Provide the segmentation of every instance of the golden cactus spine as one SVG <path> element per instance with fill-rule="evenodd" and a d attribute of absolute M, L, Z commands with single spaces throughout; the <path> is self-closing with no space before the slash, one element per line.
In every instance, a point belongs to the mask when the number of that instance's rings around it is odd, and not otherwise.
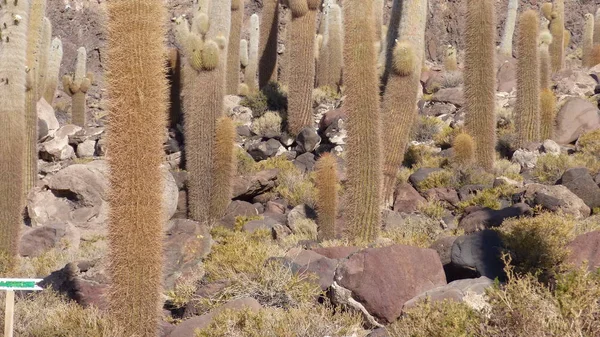
<path fill-rule="evenodd" d="M 169 95 L 165 64 L 166 11 L 161 0 L 117 0 L 107 3 L 108 25 L 107 72 L 106 79 L 109 96 L 109 126 L 107 144 L 112 152 L 108 160 L 110 170 L 109 181 L 111 186 L 109 224 L 109 272 L 111 283 L 108 294 L 109 312 L 114 321 L 124 330 L 124 336 L 152 337 L 157 335 L 162 301 L 162 251 L 163 230 L 165 218 L 162 198 L 164 181 L 160 167 L 164 158 L 163 137 L 166 121 Z M 143 67 L 132 67 L 132 64 L 143 64 Z"/>
<path fill-rule="evenodd" d="M 593 43 L 594 37 L 594 25 L 595 27 L 594 19 L 594 15 L 587 13 L 584 17 L 585 22 L 584 25 L 584 31 L 582 45 L 582 63 L 584 67 L 592 67 L 591 62 L 591 54 L 593 47 L 594 41 Z"/>
<path fill-rule="evenodd" d="M 460 133 L 454 138 L 452 146 L 453 152 L 453 161 L 457 164 L 461 166 L 467 166 L 471 165 L 474 161 L 475 151 L 475 143 L 473 139 L 469 134 L 465 133 Z"/>
<path fill-rule="evenodd" d="M 457 71 L 458 69 L 457 55 L 457 51 L 455 47 L 451 45 L 449 45 L 446 50 L 444 60 L 444 67 L 445 71 L 450 72 Z"/>
<path fill-rule="evenodd" d="M 263 3 L 262 15 L 260 28 L 258 72 L 259 86 L 261 88 L 265 87 L 268 83 L 277 81 L 277 51 L 279 23 L 279 4 L 278 0 L 264 0 Z"/>
<path fill-rule="evenodd" d="M 554 94 L 550 88 L 545 88 L 541 91 L 540 98 L 540 140 L 552 139 L 554 135 L 555 120 L 556 112 L 556 98 Z"/>
<path fill-rule="evenodd" d="M 240 45 L 243 19 L 244 15 L 244 0 L 232 0 L 231 5 L 231 26 L 229 38 L 229 44 L 227 62 L 226 94 L 237 95 L 239 83 L 240 61 Z"/>
<path fill-rule="evenodd" d="M 507 17 L 506 19 L 503 33 L 499 51 L 502 56 L 508 57 L 512 57 L 513 51 L 513 37 L 516 23 L 518 4 L 518 0 L 509 0 L 508 3 Z"/>
<path fill-rule="evenodd" d="M 235 128 L 233 121 L 229 118 L 224 116 L 219 118 L 216 125 L 215 146 L 214 160 L 212 171 L 214 174 L 212 181 L 212 187 L 213 195 L 211 199 L 210 212 L 211 218 L 215 219 L 219 219 L 224 216 L 225 211 L 231 200 L 232 194 L 232 182 L 235 172 L 235 156 L 234 152 Z"/>
<path fill-rule="evenodd" d="M 494 0 L 467 0 L 466 27 L 465 35 L 466 41 L 464 76 L 464 92 L 466 103 L 465 129 L 472 136 L 476 144 L 475 159 L 477 164 L 486 169 L 492 169 L 495 158 L 496 132 L 495 101 L 495 90 L 496 86 L 495 71 L 495 23 Z"/>
<path fill-rule="evenodd" d="M 39 99 L 38 87 L 37 82 L 38 78 L 40 55 L 40 48 L 42 37 L 43 24 L 46 7 L 46 0 L 33 0 L 30 4 L 28 26 L 27 51 L 27 65 L 28 71 L 26 93 L 26 107 L 25 120 L 26 130 L 24 142 L 25 144 L 25 159 L 23 168 L 26 173 L 24 183 L 24 193 L 27 194 L 37 181 L 38 176 L 37 127 L 37 102 Z"/>
<path fill-rule="evenodd" d="M 552 40 L 552 36 L 547 28 L 540 33 L 540 43 L 539 47 L 540 61 L 540 86 L 542 89 L 546 88 L 550 88 L 551 84 L 551 64 L 549 50 L 549 46 Z"/>
<path fill-rule="evenodd" d="M 593 45 L 600 44 L 600 8 L 598 8 L 595 13 L 594 27 L 593 38 Z"/>
<path fill-rule="evenodd" d="M 379 39 L 382 35 L 383 25 L 384 25 L 383 20 L 384 6 L 387 1 L 381 0 L 373 0 L 374 19 L 375 21 L 374 27 L 375 27 L 376 46 L 380 47 L 375 49 L 378 53 L 381 48 L 381 40 Z"/>
<path fill-rule="evenodd" d="M 50 49 L 49 56 L 46 78 L 46 84 L 44 90 L 43 96 L 47 102 L 51 104 L 55 96 L 56 89 L 58 85 L 60 68 L 63 56 L 63 51 L 62 42 L 60 38 L 56 37 L 52 41 Z"/>
<path fill-rule="evenodd" d="M 317 198 L 316 202 L 317 210 L 318 237 L 320 241 L 334 239 L 336 234 L 335 225 L 338 203 L 338 193 L 337 161 L 334 155 L 327 153 L 317 161 L 315 169 L 315 183 L 317 190 Z"/>
<path fill-rule="evenodd" d="M 0 10 L 0 24 L 3 28 L 0 38 L 0 123 L 4 126 L 4 130 L 0 134 L 0 156 L 4 159 L 0 160 L 0 171 L 7 175 L 0 185 L 0 272 L 7 276 L 16 267 L 18 251 L 19 233 L 23 219 L 24 196 L 23 189 L 25 178 L 23 168 L 25 160 L 25 148 L 23 140 L 25 133 L 26 95 L 26 56 L 29 0 L 21 0 L 17 2 L 10 1 L 1 5 Z"/>
<path fill-rule="evenodd" d="M 562 69 L 564 64 L 564 55 L 565 51 L 564 40 L 564 0 L 554 0 L 553 4 L 550 24 L 549 28 L 553 38 L 550 46 L 551 64 L 551 68 L 554 73 Z"/>
<path fill-rule="evenodd" d="M 320 70 L 322 74 L 321 83 L 317 84 L 320 86 L 328 86 L 336 90 L 341 84 L 341 80 L 343 61 L 343 43 L 342 20 L 342 12 L 340 6 L 336 4 L 331 4 L 327 16 L 327 22 L 325 34 L 323 40 L 323 49 L 325 57 L 320 64 Z"/>
<path fill-rule="evenodd" d="M 63 86 L 66 93 L 72 97 L 72 124 L 77 125 L 81 127 L 85 127 L 87 123 L 86 112 L 86 95 L 92 83 L 93 78 L 91 73 L 87 73 L 87 53 L 85 47 L 80 47 L 78 51 L 76 68 L 73 75 L 65 75 L 63 78 Z"/>
<path fill-rule="evenodd" d="M 381 185 L 382 180 L 381 161 L 381 144 L 380 133 L 381 125 L 380 114 L 379 83 L 376 65 L 375 34 L 372 4 L 370 0 L 356 0 L 344 3 L 344 78 L 346 97 L 345 106 L 348 113 L 347 129 L 348 133 L 346 153 L 347 181 L 347 188 L 345 192 L 347 225 L 351 239 L 358 242 L 371 241 L 377 237 L 380 227 Z"/>
<path fill-rule="evenodd" d="M 397 179 L 397 174 L 403 160 L 405 149 L 414 120 L 417 114 L 417 105 L 418 95 L 421 88 L 420 80 L 424 54 L 427 0 L 415 0 L 404 3 L 398 29 L 398 35 L 401 39 L 393 49 L 392 58 L 392 70 L 389 75 L 383 98 L 382 109 L 383 125 L 389 128 L 383 136 L 383 144 L 390 148 L 384 153 L 383 164 L 383 197 L 386 206 L 392 206 Z"/>
<path fill-rule="evenodd" d="M 312 92 L 314 84 L 315 71 L 314 52 L 314 43 L 316 27 L 316 18 L 318 9 L 320 4 L 320 0 L 289 0 L 292 16 L 289 39 L 290 42 L 289 49 L 290 62 L 288 64 L 289 68 L 288 116 L 288 130 L 292 135 L 296 135 L 305 127 L 313 124 L 312 107 Z"/>
<path fill-rule="evenodd" d="M 535 142 L 540 140 L 540 86 L 539 63 L 538 45 L 539 29 L 539 22 L 537 13 L 533 10 L 529 10 L 521 14 L 519 22 L 518 52 L 517 69 L 517 99 L 515 108 L 517 132 L 518 136 L 518 143 L 521 147 L 528 142 Z"/>
<path fill-rule="evenodd" d="M 259 28 L 260 30 L 259 22 L 259 18 L 257 14 L 253 14 L 251 17 L 250 32 L 250 37 L 248 45 L 249 46 L 248 59 L 248 64 L 245 70 L 245 84 L 247 85 L 251 92 L 255 92 L 259 90 L 257 76 L 258 66 L 259 44 Z"/>
<path fill-rule="evenodd" d="M 541 12 L 544 18 L 548 20 L 549 21 L 551 20 L 552 14 L 553 4 L 550 2 L 546 2 L 541 5 Z"/>

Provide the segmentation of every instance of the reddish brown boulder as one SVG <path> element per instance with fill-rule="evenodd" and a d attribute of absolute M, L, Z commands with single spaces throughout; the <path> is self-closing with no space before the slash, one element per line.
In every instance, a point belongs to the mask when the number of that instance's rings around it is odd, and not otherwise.
<path fill-rule="evenodd" d="M 600 268 L 600 231 L 595 231 L 580 235 L 568 245 L 570 253 L 567 261 L 577 266 L 581 266 L 585 262 L 587 262 L 589 271 L 593 271 Z"/>
<path fill-rule="evenodd" d="M 311 249 L 315 252 L 328 258 L 333 259 L 343 259 L 348 257 L 354 253 L 360 250 L 358 247 L 351 246 L 349 247 L 344 246 L 340 247 L 323 247 Z"/>
<path fill-rule="evenodd" d="M 410 183 L 403 183 L 398 185 L 395 192 L 395 201 L 393 207 L 395 211 L 400 212 L 409 213 L 413 212 L 417 210 L 420 204 L 426 203 L 426 199 L 421 196 L 416 189 L 412 187 Z"/>

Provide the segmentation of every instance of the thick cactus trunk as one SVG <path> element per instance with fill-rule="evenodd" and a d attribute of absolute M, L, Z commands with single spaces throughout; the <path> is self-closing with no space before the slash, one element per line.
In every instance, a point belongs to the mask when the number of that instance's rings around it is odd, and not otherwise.
<path fill-rule="evenodd" d="M 336 234 L 335 225 L 337 210 L 338 197 L 337 192 L 338 188 L 337 165 L 337 160 L 332 154 L 325 154 L 317 161 L 315 171 L 315 182 L 317 190 L 317 199 L 316 203 L 317 209 L 318 236 L 320 241 L 334 239 Z"/>
<path fill-rule="evenodd" d="M 591 55 L 594 43 L 594 15 L 587 13 L 585 17 L 584 31 L 582 45 L 582 63 L 584 67 L 592 67 L 591 60 Z"/>
<path fill-rule="evenodd" d="M 562 69 L 564 64 L 564 54 L 565 52 L 564 35 L 565 30 L 564 25 L 564 0 L 554 0 L 552 10 L 550 25 L 550 31 L 552 35 L 552 43 L 550 44 L 551 66 L 552 71 L 556 72 Z"/>
<path fill-rule="evenodd" d="M 496 86 L 495 69 L 495 24 L 494 1 L 490 0 L 467 0 L 465 66 L 464 73 L 465 79 L 464 90 L 466 101 L 466 108 L 465 125 L 467 133 L 472 136 L 476 144 L 475 156 L 477 164 L 486 169 L 492 169 L 495 159 L 496 131 L 495 102 L 495 90 Z"/>
<path fill-rule="evenodd" d="M 258 91 L 259 87 L 257 78 L 259 49 L 259 39 L 260 31 L 259 18 L 257 14 L 253 14 L 251 17 L 250 32 L 250 38 L 248 46 L 248 64 L 245 70 L 245 84 L 249 87 L 250 92 L 254 92 Z"/>
<path fill-rule="evenodd" d="M 265 87 L 270 81 L 274 82 L 277 81 L 277 46 L 279 23 L 279 4 L 277 0 L 264 0 L 263 5 L 260 30 L 259 48 L 258 55 L 259 53 L 258 75 L 260 88 Z"/>
<path fill-rule="evenodd" d="M 60 66 L 62 61 L 63 55 L 63 50 L 62 43 L 61 39 L 57 37 L 53 39 L 50 50 L 50 52 L 46 78 L 46 84 L 43 96 L 48 103 L 52 104 L 58 84 L 59 78 Z"/>
<path fill-rule="evenodd" d="M 513 51 L 513 38 L 516 22 L 517 13 L 518 5 L 518 0 L 509 0 L 508 3 L 507 17 L 505 23 L 504 29 L 499 52 L 502 55 L 506 57 L 512 57 Z"/>
<path fill-rule="evenodd" d="M 323 37 L 323 42 L 319 59 L 318 66 L 319 73 L 317 76 L 317 86 L 327 86 L 333 89 L 337 89 L 341 84 L 341 80 L 343 61 L 343 42 L 342 13 L 341 8 L 335 4 L 331 4 L 327 16 L 323 19 L 327 21 L 325 31 Z"/>
<path fill-rule="evenodd" d="M 371 241 L 377 237 L 380 228 L 381 184 L 381 145 L 380 132 L 381 126 L 380 113 L 379 84 L 376 65 L 375 34 L 372 1 L 368 0 L 345 1 L 343 8 L 345 33 L 344 40 L 344 81 L 346 88 L 346 98 L 345 105 L 348 116 L 347 128 L 348 134 L 346 160 L 347 169 L 346 210 L 347 225 L 352 239 L 359 242 Z"/>
<path fill-rule="evenodd" d="M 29 0 L 21 0 L 17 2 L 11 1 L 4 3 L 0 9 L 0 24 L 3 28 L 0 44 L 0 122 L 4 128 L 0 135 L 0 170 L 5 176 L 0 185 L 0 272 L 4 275 L 10 275 L 16 266 L 18 251 L 19 231 L 22 225 L 24 200 L 23 186 L 24 176 L 23 166 L 25 153 L 25 148 L 23 140 L 25 133 L 26 95 L 26 57 Z M 14 19 L 18 16 L 19 20 Z"/>
<path fill-rule="evenodd" d="M 238 94 L 240 66 L 240 45 L 243 19 L 244 15 L 244 0 L 232 0 L 231 13 L 231 26 L 229 38 L 229 43 L 227 63 L 227 76 L 226 93 L 230 95 L 234 95 Z"/>
<path fill-rule="evenodd" d="M 235 127 L 232 120 L 224 116 L 217 120 L 215 140 L 215 158 L 212 170 L 214 174 L 212 187 L 213 195 L 211 199 L 210 212 L 211 217 L 215 219 L 219 219 L 224 215 L 225 211 L 231 200 L 232 196 L 232 183 L 235 171 L 235 156 L 234 151 L 235 131 Z"/>

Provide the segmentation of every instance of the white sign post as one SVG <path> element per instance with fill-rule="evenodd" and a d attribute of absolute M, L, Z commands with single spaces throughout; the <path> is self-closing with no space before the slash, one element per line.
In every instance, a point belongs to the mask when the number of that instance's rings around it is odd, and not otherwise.
<path fill-rule="evenodd" d="M 0 290 L 7 290 L 6 298 L 5 313 L 5 318 L 4 337 L 13 337 L 14 315 L 14 290 L 38 291 L 43 289 L 36 284 L 42 281 L 42 279 L 26 279 L 4 278 L 0 278 Z"/>

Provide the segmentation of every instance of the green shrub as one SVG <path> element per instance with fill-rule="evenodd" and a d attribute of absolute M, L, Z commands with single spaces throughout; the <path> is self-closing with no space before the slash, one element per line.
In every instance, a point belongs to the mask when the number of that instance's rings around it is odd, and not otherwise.
<path fill-rule="evenodd" d="M 443 231 L 438 220 L 435 220 L 426 216 L 417 216 L 415 217 L 407 217 L 402 225 L 392 228 L 387 228 L 380 233 L 383 238 L 390 239 L 393 243 L 425 248 L 429 247 L 434 242 L 441 237 Z"/>
<path fill-rule="evenodd" d="M 432 147 L 425 145 L 412 145 L 407 148 L 404 158 L 403 166 L 415 169 L 422 167 L 442 167 L 447 161 L 447 159 L 441 157 Z"/>
<path fill-rule="evenodd" d="M 253 93 L 243 98 L 240 103 L 243 106 L 248 108 L 252 110 L 253 117 L 257 118 L 263 115 L 269 108 L 268 104 L 267 97 L 263 92 L 259 91 L 260 92 Z"/>
<path fill-rule="evenodd" d="M 418 185 L 419 190 L 426 190 L 431 188 L 444 187 L 452 187 L 456 185 L 456 182 L 454 178 L 454 173 L 449 170 L 444 170 L 440 171 L 434 172 L 427 176 L 427 178 L 420 182 Z"/>
<path fill-rule="evenodd" d="M 256 134 L 263 137 L 269 135 L 276 135 L 280 134 L 282 127 L 282 119 L 280 115 L 276 112 L 271 111 L 267 111 L 260 117 L 255 119 L 252 124 L 252 131 Z"/>
<path fill-rule="evenodd" d="M 538 157 L 536 165 L 532 172 L 532 176 L 538 181 L 542 183 L 553 183 L 557 181 L 563 174 L 566 170 L 572 167 L 569 156 L 566 154 L 555 155 L 553 154 L 545 154 Z"/>
<path fill-rule="evenodd" d="M 481 206 L 497 210 L 501 208 L 501 204 L 499 199 L 511 197 L 517 190 L 517 188 L 513 186 L 509 185 L 502 185 L 497 187 L 485 189 L 481 191 L 471 198 L 463 201 L 458 204 L 458 208 L 459 212 L 463 212 L 467 207 L 472 206 Z"/>
<path fill-rule="evenodd" d="M 419 211 L 425 215 L 433 219 L 437 219 L 438 220 L 442 218 L 446 212 L 446 209 L 441 201 L 436 200 L 434 201 L 420 204 L 418 207 L 418 211 Z"/>
<path fill-rule="evenodd" d="M 594 131 L 586 133 L 579 138 L 577 142 L 578 149 L 580 152 L 598 157 L 600 157 L 600 129 Z"/>
<path fill-rule="evenodd" d="M 444 123 L 439 119 L 435 117 L 425 116 L 421 116 L 415 121 L 412 132 L 414 135 L 413 139 L 417 141 L 422 142 L 426 141 L 433 140 L 436 135 L 440 133 L 443 129 Z"/>

